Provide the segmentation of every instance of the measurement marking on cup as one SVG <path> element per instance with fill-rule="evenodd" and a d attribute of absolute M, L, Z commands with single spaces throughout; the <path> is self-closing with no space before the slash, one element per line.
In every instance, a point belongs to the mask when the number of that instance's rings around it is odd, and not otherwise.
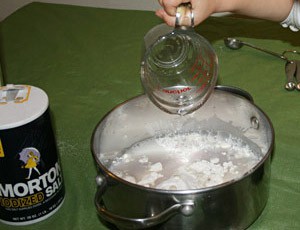
<path fill-rule="evenodd" d="M 194 64 L 191 69 L 192 73 L 195 69 L 198 69 L 199 71 L 199 67 L 198 63 L 200 63 L 200 66 L 202 66 L 201 63 L 203 63 L 203 65 L 208 66 L 209 66 L 211 65 L 207 62 L 208 61 L 202 58 L 204 57 L 198 56 L 197 59 L 196 59 Z"/>
<path fill-rule="evenodd" d="M 201 70 L 202 74 L 203 73 L 201 77 L 198 77 L 200 73 L 200 71 L 196 73 L 192 79 L 192 81 L 196 79 L 198 79 L 197 83 L 195 83 L 201 87 L 197 90 L 198 94 L 200 92 L 207 86 L 211 79 L 211 75 L 205 70 Z"/>
<path fill-rule="evenodd" d="M 163 92 L 170 94 L 179 94 L 184 93 L 191 90 L 191 88 L 190 87 L 186 87 L 182 89 L 177 89 L 171 90 L 163 89 Z"/>
<path fill-rule="evenodd" d="M 211 74 L 210 73 L 207 69 L 206 67 L 209 67 L 209 69 L 212 69 L 214 65 L 213 64 L 213 60 L 211 57 L 209 63 L 206 59 L 205 61 L 200 55 L 196 60 L 194 64 L 190 70 L 191 72 L 192 73 L 196 71 L 196 72 L 191 79 L 191 81 L 195 81 L 197 80 L 196 84 L 199 86 L 200 86 L 196 93 L 198 93 L 202 92 L 204 88 L 208 85 L 212 78 Z"/>

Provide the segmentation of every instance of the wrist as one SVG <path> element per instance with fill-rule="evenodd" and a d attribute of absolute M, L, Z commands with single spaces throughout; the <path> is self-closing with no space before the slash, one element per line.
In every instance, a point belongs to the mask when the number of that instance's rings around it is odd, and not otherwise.
<path fill-rule="evenodd" d="M 239 5 L 244 1 L 240 0 L 214 0 L 215 2 L 215 13 L 227 12 L 231 12 L 233 13 L 239 10 Z"/>

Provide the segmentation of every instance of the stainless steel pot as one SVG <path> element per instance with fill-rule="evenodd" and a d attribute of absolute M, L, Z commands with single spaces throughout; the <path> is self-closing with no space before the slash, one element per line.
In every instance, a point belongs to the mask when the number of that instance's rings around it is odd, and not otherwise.
<path fill-rule="evenodd" d="M 163 112 L 153 105 L 145 95 L 138 96 L 118 106 L 105 116 L 96 127 L 92 137 L 92 151 L 99 173 L 96 179 L 98 187 L 95 199 L 95 204 L 100 217 L 122 229 L 141 229 L 145 228 L 158 229 L 244 229 L 254 222 L 263 210 L 267 202 L 269 190 L 271 156 L 274 144 L 274 131 L 271 123 L 267 116 L 254 104 L 251 96 L 245 91 L 231 87 L 217 86 L 213 94 L 202 108 L 191 114 L 181 117 L 177 115 L 171 115 Z M 182 190 L 164 190 L 149 188 L 132 183 L 122 179 L 111 172 L 109 167 L 117 153 L 139 141 L 153 136 L 158 133 L 167 133 L 179 131 L 203 129 L 226 130 L 234 133 L 249 141 L 261 149 L 263 156 L 258 164 L 239 178 L 214 186 L 200 189 Z M 112 152 L 110 160 L 101 160 L 101 154 Z"/>

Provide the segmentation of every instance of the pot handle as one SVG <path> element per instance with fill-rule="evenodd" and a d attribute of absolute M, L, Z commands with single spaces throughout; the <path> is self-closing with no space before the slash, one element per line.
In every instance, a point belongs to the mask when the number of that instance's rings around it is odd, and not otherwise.
<path fill-rule="evenodd" d="M 193 213 L 194 209 L 194 202 L 190 200 L 181 203 L 177 203 L 164 210 L 158 214 L 149 217 L 143 218 L 129 218 L 117 215 L 107 210 L 102 201 L 102 196 L 105 191 L 106 187 L 106 181 L 102 176 L 97 176 L 96 180 L 99 187 L 96 193 L 95 199 L 95 203 L 99 216 L 105 220 L 121 228 L 130 229 L 142 229 L 152 227 L 157 225 L 163 223 L 176 214 L 180 213 L 185 216 L 189 216 Z"/>

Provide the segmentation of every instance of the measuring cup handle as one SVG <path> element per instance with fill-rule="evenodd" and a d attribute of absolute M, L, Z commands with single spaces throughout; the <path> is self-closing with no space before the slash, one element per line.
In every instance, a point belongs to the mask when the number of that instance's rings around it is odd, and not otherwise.
<path fill-rule="evenodd" d="M 175 28 L 178 28 L 185 29 L 194 27 L 194 16 L 191 3 L 183 3 L 179 5 L 176 10 L 176 15 Z"/>

